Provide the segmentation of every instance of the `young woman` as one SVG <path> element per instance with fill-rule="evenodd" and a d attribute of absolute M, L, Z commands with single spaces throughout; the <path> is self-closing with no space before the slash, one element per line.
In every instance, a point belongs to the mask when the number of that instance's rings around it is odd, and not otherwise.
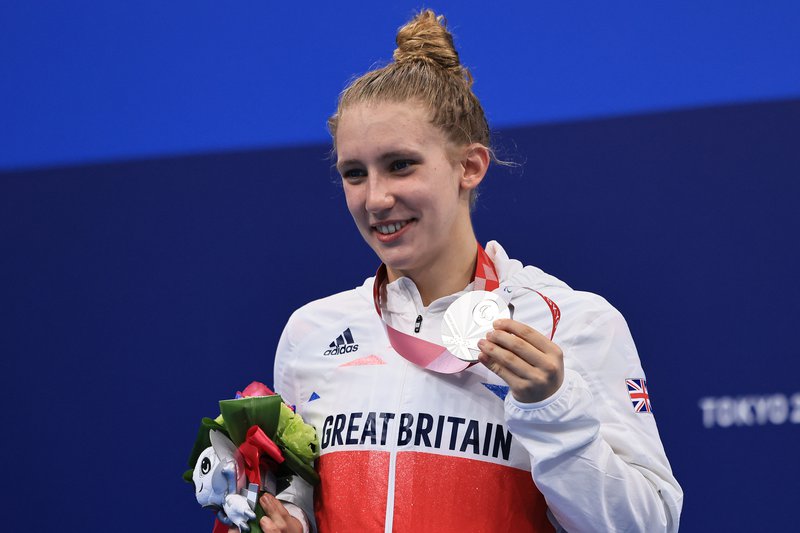
<path fill-rule="evenodd" d="M 471 89 L 471 76 L 461 64 L 442 18 L 426 10 L 398 31 L 394 61 L 355 80 L 341 95 L 336 113 L 329 122 L 347 203 L 358 230 L 382 263 L 380 271 L 357 288 L 308 304 L 293 314 L 281 338 L 275 361 L 275 389 L 318 429 L 321 448 L 318 469 L 323 482 L 313 490 L 299 481 L 279 496 L 261 499 L 268 516 L 261 522 L 266 531 L 429 531 L 433 532 L 584 531 L 677 531 L 682 495 L 663 450 L 649 406 L 640 362 L 623 317 L 600 296 L 576 291 L 538 269 L 510 259 L 499 244 L 490 241 L 485 250 L 477 244 L 470 218 L 470 207 L 492 159 L 486 116 Z M 442 325 L 453 328 L 448 310 L 461 296 L 474 294 L 496 307 L 486 316 L 472 301 L 467 318 L 489 331 L 477 344 L 477 365 L 454 358 L 464 340 L 443 342 Z"/>

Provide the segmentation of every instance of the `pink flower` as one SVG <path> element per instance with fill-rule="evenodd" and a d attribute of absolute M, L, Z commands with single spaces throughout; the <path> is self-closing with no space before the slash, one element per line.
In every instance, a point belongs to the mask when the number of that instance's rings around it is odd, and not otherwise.
<path fill-rule="evenodd" d="M 245 397 L 271 396 L 275 394 L 271 389 L 264 384 L 257 381 L 253 381 L 242 391 L 237 391 L 236 398 Z"/>

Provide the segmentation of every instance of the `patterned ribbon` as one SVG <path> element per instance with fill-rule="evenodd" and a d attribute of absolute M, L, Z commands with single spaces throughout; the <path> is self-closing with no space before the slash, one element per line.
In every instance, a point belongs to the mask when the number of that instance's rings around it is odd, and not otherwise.
<path fill-rule="evenodd" d="M 450 374 L 459 372 L 475 364 L 475 362 L 467 362 L 457 358 L 443 346 L 402 332 L 387 324 L 382 315 L 381 304 L 381 292 L 388 279 L 386 264 L 381 264 L 376 273 L 373 289 L 373 295 L 375 308 L 385 327 L 390 343 L 394 350 L 407 360 L 423 368 L 441 373 Z M 501 288 L 494 264 L 481 245 L 477 243 L 477 258 L 475 270 L 473 277 L 473 290 L 483 290 L 489 292 L 494 292 Z M 526 287 L 518 287 L 535 292 L 543 299 L 550 309 L 553 323 L 549 340 L 553 339 L 560 317 L 560 310 L 554 302 L 536 290 Z M 508 304 L 514 291 L 512 287 L 505 287 L 503 291 L 497 292 Z"/>

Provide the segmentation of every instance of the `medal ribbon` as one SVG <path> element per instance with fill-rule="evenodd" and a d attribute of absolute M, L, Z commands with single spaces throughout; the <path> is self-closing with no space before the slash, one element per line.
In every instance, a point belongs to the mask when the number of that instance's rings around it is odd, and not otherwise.
<path fill-rule="evenodd" d="M 383 319 L 380 302 L 381 292 L 388 279 L 386 264 L 381 264 L 376 273 L 373 288 L 373 298 L 376 311 L 384 325 L 391 345 L 398 354 L 416 365 L 426 369 L 441 373 L 450 374 L 460 372 L 476 363 L 460 360 L 443 346 L 402 332 L 392 327 Z M 473 290 L 481 290 L 492 292 L 501 287 L 494 264 L 478 242 L 476 267 L 473 276 Z M 522 287 L 537 293 L 545 301 L 551 312 L 553 324 L 550 336 L 552 341 L 557 325 L 560 320 L 560 310 L 554 302 L 536 290 Z M 510 300 L 512 291 L 508 289 L 498 294 L 508 303 Z"/>

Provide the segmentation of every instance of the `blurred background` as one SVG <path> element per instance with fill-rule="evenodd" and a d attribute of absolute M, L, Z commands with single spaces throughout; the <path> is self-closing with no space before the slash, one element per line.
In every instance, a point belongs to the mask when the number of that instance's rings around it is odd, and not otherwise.
<path fill-rule="evenodd" d="M 395 30 L 423 5 L 413 2 L 192 2 L 33 1 L 0 3 L 0 362 L 2 366 L 7 527 L 20 530 L 40 521 L 66 531 L 141 531 L 144 525 L 176 531 L 210 531 L 211 515 L 197 506 L 192 488 L 180 479 L 201 417 L 217 415 L 217 403 L 256 379 L 271 384 L 274 347 L 289 313 L 307 301 L 355 286 L 374 272 L 377 262 L 352 225 L 331 163 L 325 123 L 346 80 L 392 58 Z M 791 531 L 800 461 L 800 366 L 795 336 L 800 318 L 798 223 L 800 184 L 800 4 L 793 2 L 477 2 L 448 0 L 424 5 L 446 14 L 464 64 L 471 68 L 501 156 L 522 163 L 519 169 L 492 168 L 473 218 L 481 242 L 497 238 L 512 256 L 542 268 L 575 288 L 602 294 L 625 315 L 637 342 L 663 443 L 686 496 L 681 531 Z"/>

